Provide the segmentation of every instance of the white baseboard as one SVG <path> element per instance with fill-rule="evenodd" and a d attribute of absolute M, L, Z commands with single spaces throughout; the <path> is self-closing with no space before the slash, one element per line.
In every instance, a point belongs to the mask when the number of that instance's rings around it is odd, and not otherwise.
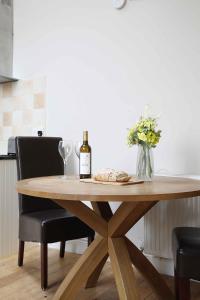
<path fill-rule="evenodd" d="M 86 250 L 88 243 L 87 245 L 88 241 L 87 243 L 87 238 L 83 238 L 85 239 L 80 239 L 76 240 L 68 241 L 66 243 L 65 251 L 68 252 L 69 252 L 80 254 L 84 254 L 82 253 Z M 60 245 L 60 243 L 51 243 L 53 244 L 49 244 L 49 248 L 52 248 L 59 249 Z"/>
<path fill-rule="evenodd" d="M 150 255 L 144 253 L 145 255 L 158 271 L 159 273 L 171 276 L 174 276 L 174 263 L 172 259 L 168 259 L 159 257 L 157 257 Z"/>
<path fill-rule="evenodd" d="M 172 259 L 169 259 L 157 257 L 150 255 L 144 253 L 145 255 L 149 260 L 155 267 L 158 271 L 159 273 L 171 276 L 173 276 L 174 272 L 174 264 Z M 87 247 L 87 240 L 86 238 L 84 239 L 74 240 L 66 242 L 66 252 L 70 252 L 79 254 L 83 254 Z M 52 243 L 54 244 L 49 244 L 49 247 L 52 248 L 59 249 L 60 245 L 60 243 Z"/>

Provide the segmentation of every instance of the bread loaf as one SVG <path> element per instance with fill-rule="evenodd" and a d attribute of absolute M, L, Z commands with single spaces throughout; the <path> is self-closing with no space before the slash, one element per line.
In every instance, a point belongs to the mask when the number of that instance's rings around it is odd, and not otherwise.
<path fill-rule="evenodd" d="M 117 171 L 113 169 L 105 169 L 100 171 L 95 174 L 94 179 L 98 181 L 111 182 L 125 182 L 129 181 L 130 177 L 126 172 L 122 171 Z"/>

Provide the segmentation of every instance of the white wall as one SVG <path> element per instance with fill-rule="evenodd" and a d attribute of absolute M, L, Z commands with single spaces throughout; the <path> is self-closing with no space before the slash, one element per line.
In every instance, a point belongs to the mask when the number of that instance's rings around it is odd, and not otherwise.
<path fill-rule="evenodd" d="M 200 172 L 200 144 L 199 140 L 200 132 L 199 120 L 200 100 L 200 89 L 199 85 L 200 77 L 200 0 L 129 0 L 127 6 L 121 11 L 113 10 L 110 0 L 42 0 L 15 0 L 14 74 L 22 78 L 28 78 L 39 75 L 46 75 L 48 87 L 48 120 L 47 124 L 48 134 L 61 135 L 67 138 L 80 139 L 82 130 L 88 128 L 90 135 L 90 142 L 93 148 L 93 168 L 110 167 L 122 168 L 132 173 L 135 169 L 135 161 L 136 149 L 128 149 L 126 145 L 126 128 L 130 127 L 139 117 L 146 103 L 151 103 L 155 112 L 161 114 L 160 123 L 163 134 L 160 144 L 155 151 L 155 168 L 168 170 L 173 173 L 192 173 L 196 174 Z"/>
<path fill-rule="evenodd" d="M 88 128 L 90 135 L 90 141 L 93 151 L 93 170 L 104 167 L 112 167 L 134 172 L 137 149 L 129 149 L 126 145 L 126 129 L 136 122 L 147 103 L 151 104 L 155 113 L 160 114 L 160 127 L 163 131 L 161 141 L 155 152 L 155 169 L 176 174 L 187 173 L 200 174 L 200 144 L 199 140 L 200 134 L 199 116 L 200 106 L 200 18 L 200 0 L 128 0 L 125 8 L 119 11 L 112 8 L 112 0 L 42 0 L 15 0 L 14 41 L 14 70 L 15 76 L 27 79 L 38 76 L 47 76 L 47 130 L 49 135 L 58 135 L 75 140 L 80 139 L 82 130 Z"/>

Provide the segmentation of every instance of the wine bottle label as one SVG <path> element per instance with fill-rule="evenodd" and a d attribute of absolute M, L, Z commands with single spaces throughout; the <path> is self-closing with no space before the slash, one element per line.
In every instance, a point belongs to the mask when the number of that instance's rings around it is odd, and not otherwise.
<path fill-rule="evenodd" d="M 84 174 L 86 175 L 91 173 L 90 160 L 90 153 L 80 153 L 80 174 Z"/>

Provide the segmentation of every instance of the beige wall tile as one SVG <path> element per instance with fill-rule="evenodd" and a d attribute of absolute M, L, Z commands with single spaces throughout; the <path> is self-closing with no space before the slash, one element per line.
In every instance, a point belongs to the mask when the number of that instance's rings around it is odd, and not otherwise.
<path fill-rule="evenodd" d="M 34 128 L 39 128 L 36 130 L 41 130 L 42 127 L 44 131 L 45 125 L 45 110 L 43 109 L 37 109 L 33 111 L 33 122 Z"/>
<path fill-rule="evenodd" d="M 22 135 L 22 127 L 23 126 L 19 125 L 20 126 L 16 125 L 12 127 L 12 135 L 15 136 Z"/>
<path fill-rule="evenodd" d="M 11 97 L 12 95 L 12 84 L 10 81 L 9 83 L 5 83 L 1 86 L 3 87 L 2 92 L 2 96 L 5 97 Z"/>
<path fill-rule="evenodd" d="M 45 94 L 46 80 L 44 78 L 39 79 L 35 80 L 30 80 L 26 81 L 22 80 L 14 83 L 4 84 L 0 86 L 0 143 L 2 142 L 3 141 L 7 143 L 8 138 L 13 135 L 37 135 L 37 131 L 40 130 L 46 131 L 46 127 Z M 1 144 L 0 144 L 0 153 L 2 149 Z"/>
<path fill-rule="evenodd" d="M 12 99 L 13 110 L 22 110 L 23 108 L 23 101 L 22 97 L 18 96 L 13 96 Z"/>
<path fill-rule="evenodd" d="M 19 80 L 21 81 L 15 82 L 13 84 L 12 96 L 20 96 L 24 95 L 23 86 L 23 81 Z"/>
<path fill-rule="evenodd" d="M 34 97 L 34 108 L 37 109 L 44 108 L 45 104 L 45 97 L 44 93 L 37 93 L 39 94 L 35 94 Z"/>
<path fill-rule="evenodd" d="M 29 94 L 33 94 L 33 84 L 32 80 L 21 80 L 15 83 L 13 83 L 12 96 L 23 96 Z"/>
<path fill-rule="evenodd" d="M 26 110 L 24 111 L 23 112 L 23 122 L 22 120 L 24 126 L 25 125 L 29 125 L 29 126 L 31 125 L 33 120 L 32 121 L 33 117 L 33 110 Z"/>
<path fill-rule="evenodd" d="M 25 125 L 27 126 L 17 126 L 14 128 L 13 128 L 12 132 L 13 136 L 31 136 L 32 134 L 32 126 L 29 126 Z"/>
<path fill-rule="evenodd" d="M 13 120 L 12 125 L 15 126 L 22 126 L 23 122 L 22 123 L 23 117 L 23 112 L 20 110 L 16 110 L 18 111 L 14 111 L 13 114 Z"/>
<path fill-rule="evenodd" d="M 15 136 L 31 136 L 32 134 L 32 126 L 25 125 L 23 126 L 17 126 L 13 127 L 12 131 L 12 135 Z"/>
<path fill-rule="evenodd" d="M 23 135 L 32 136 L 32 126 L 24 126 L 23 129 Z"/>
<path fill-rule="evenodd" d="M 3 114 L 4 113 L 0 112 L 0 126 L 3 126 Z"/>
<path fill-rule="evenodd" d="M 32 109 L 33 111 L 34 107 L 34 96 L 33 94 L 31 95 L 26 95 L 21 97 L 22 103 L 22 109 L 24 110 L 28 109 Z"/>
<path fill-rule="evenodd" d="M 4 112 L 3 115 L 3 126 L 12 126 L 12 112 Z"/>
<path fill-rule="evenodd" d="M 2 98 L 2 100 L 0 102 L 0 111 L 3 112 L 9 112 L 13 111 L 13 109 L 12 98 Z"/>
<path fill-rule="evenodd" d="M 0 139 L 2 139 L 3 135 L 3 128 L 4 127 L 0 126 Z"/>
<path fill-rule="evenodd" d="M 23 96 L 15 96 L 11 98 L 12 104 L 13 109 L 16 110 L 21 110 L 24 111 L 22 110 L 32 109 L 33 111 L 34 107 L 34 96 L 32 95 L 27 95 Z"/>
<path fill-rule="evenodd" d="M 23 87 L 24 95 L 27 94 L 33 94 L 33 81 L 31 80 L 27 80 L 23 81 Z"/>
<path fill-rule="evenodd" d="M 12 127 L 10 126 L 5 126 L 4 125 L 3 130 L 2 136 L 3 140 L 7 140 L 11 135 L 12 137 Z"/>

